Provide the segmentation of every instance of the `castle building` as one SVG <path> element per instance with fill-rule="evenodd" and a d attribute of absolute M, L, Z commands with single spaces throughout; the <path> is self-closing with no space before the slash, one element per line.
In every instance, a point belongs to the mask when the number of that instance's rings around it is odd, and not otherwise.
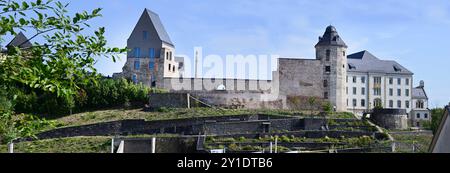
<path fill-rule="evenodd" d="M 432 120 L 431 113 L 431 112 L 428 106 L 429 100 L 428 102 L 428 97 L 425 90 L 425 85 L 424 81 L 420 81 L 420 85 L 417 87 L 413 88 L 412 93 L 412 109 L 410 115 L 411 125 L 417 127 L 423 127 L 423 122 L 430 121 Z"/>
<path fill-rule="evenodd" d="M 164 78 L 171 77 L 173 78 L 180 77 L 179 64 L 176 60 L 174 55 L 175 53 L 175 47 L 170 38 L 157 14 L 147 9 L 145 9 L 138 22 L 127 41 L 127 47 L 129 50 L 126 63 L 121 74 L 114 74 L 114 78 L 119 76 L 131 79 L 134 83 L 142 83 L 153 87 L 164 88 Z"/>
<path fill-rule="evenodd" d="M 181 92 L 193 92 L 194 87 L 200 85 L 200 91 L 196 90 L 195 94 L 201 94 L 205 99 L 210 98 L 211 104 L 224 105 L 235 104 L 236 100 L 248 108 L 272 107 L 289 108 L 290 98 L 301 97 L 318 97 L 332 104 L 336 111 L 347 111 L 362 114 L 374 108 L 379 107 L 397 109 L 404 109 L 410 113 L 411 123 L 417 126 L 419 120 L 429 120 L 428 99 L 426 95 L 423 82 L 419 87 L 413 88 L 413 73 L 395 61 L 379 59 L 368 51 L 363 51 L 348 55 L 346 51 L 348 47 L 338 33 L 334 26 L 328 26 L 315 46 L 316 55 L 315 59 L 285 58 L 278 58 L 278 67 L 274 74 L 273 80 L 223 79 L 183 78 L 183 58 L 174 56 L 175 48 L 158 15 L 150 10 L 145 9 L 131 35 L 127 43 L 129 50 L 126 63 L 121 74 L 115 74 L 116 77 L 120 76 L 128 78 L 137 83 L 142 83 L 154 87 L 163 88 L 173 92 L 180 92 L 180 83 L 170 83 L 174 79 L 187 81 L 183 85 L 189 85 Z M 252 82 L 257 83 L 258 89 L 249 89 Z M 245 85 L 245 90 L 236 90 L 237 85 Z M 205 88 L 221 88 L 220 93 L 216 90 L 208 90 Z M 260 88 L 271 88 L 270 92 Z M 261 100 L 261 98 L 269 98 L 269 100 Z M 209 79 L 214 82 L 204 82 Z"/>

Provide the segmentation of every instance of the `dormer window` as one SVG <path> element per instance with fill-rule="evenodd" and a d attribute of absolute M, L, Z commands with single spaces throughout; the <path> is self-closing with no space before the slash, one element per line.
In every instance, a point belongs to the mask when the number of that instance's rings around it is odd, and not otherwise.
<path fill-rule="evenodd" d="M 393 67 L 396 72 L 401 72 L 403 70 L 401 68 L 396 65 L 393 66 Z"/>
<path fill-rule="evenodd" d="M 352 69 L 356 69 L 356 66 L 351 63 L 348 64 L 350 70 L 351 69 L 352 71 Z"/>

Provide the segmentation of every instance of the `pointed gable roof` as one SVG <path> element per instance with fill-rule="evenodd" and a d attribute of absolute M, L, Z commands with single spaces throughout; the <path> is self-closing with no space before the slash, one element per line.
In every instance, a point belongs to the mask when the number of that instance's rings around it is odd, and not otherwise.
<path fill-rule="evenodd" d="M 424 88 L 425 87 L 415 87 L 417 88 L 413 88 L 412 91 L 412 98 L 415 99 L 426 99 L 427 101 L 428 97 Z"/>
<path fill-rule="evenodd" d="M 412 75 L 413 73 L 395 61 L 387 60 L 381 60 L 376 57 L 368 51 L 364 50 L 365 51 L 358 52 L 347 56 L 348 64 L 348 68 L 346 69 L 350 72 L 367 72 L 382 73 L 397 74 L 401 74 Z"/>
<path fill-rule="evenodd" d="M 439 125 L 437 130 L 434 136 L 431 144 L 429 150 L 429 152 L 434 153 L 450 153 L 450 132 L 450 118 L 449 120 L 450 105 L 445 107 L 444 114 Z"/>
<path fill-rule="evenodd" d="M 175 46 L 174 45 L 171 40 L 162 23 L 160 19 L 159 15 L 152 11 L 146 8 L 144 11 L 144 13 L 148 15 L 161 41 L 162 41 L 173 46 Z"/>
<path fill-rule="evenodd" d="M 21 31 L 20 33 L 16 35 L 10 43 L 8 43 L 6 47 L 15 46 L 13 47 L 27 48 L 32 47 L 31 41 L 30 43 L 28 39 Z"/>

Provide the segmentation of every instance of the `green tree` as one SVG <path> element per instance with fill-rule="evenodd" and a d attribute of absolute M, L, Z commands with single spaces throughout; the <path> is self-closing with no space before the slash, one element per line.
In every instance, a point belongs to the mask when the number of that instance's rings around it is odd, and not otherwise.
<path fill-rule="evenodd" d="M 310 107 L 311 115 L 313 115 L 313 111 L 315 108 L 315 107 L 317 100 L 315 97 L 310 97 L 309 96 L 308 101 Z"/>
<path fill-rule="evenodd" d="M 442 108 L 435 108 L 431 110 L 432 121 L 431 122 L 430 127 L 433 132 L 433 134 L 435 134 L 437 130 L 438 129 L 441 122 L 442 118 L 444 114 L 444 109 Z"/>
<path fill-rule="evenodd" d="M 54 94 L 59 99 L 64 99 L 68 107 L 74 108 L 74 100 L 80 92 L 81 86 L 97 82 L 100 76 L 94 67 L 95 59 L 100 57 L 109 58 L 115 62 L 119 53 L 125 53 L 126 49 L 106 47 L 107 42 L 104 36 L 105 28 L 101 27 L 90 33 L 85 29 L 90 27 L 87 21 L 100 16 L 100 7 L 89 12 L 83 11 L 70 16 L 67 10 L 68 4 L 50 0 L 45 1 L 39 0 L 31 1 L 9 0 L 0 0 L 0 42 L 7 35 L 15 36 L 20 31 L 33 34 L 28 41 L 32 42 L 37 38 L 44 40 L 39 43 L 34 42 L 32 46 L 24 48 L 22 43 L 15 47 L 8 47 L 8 51 L 4 54 L 0 63 L 0 86 L 6 93 L 0 99 L 14 105 L 20 91 L 33 91 L 41 94 Z M 16 133 L 20 136 L 30 136 L 37 125 L 28 122 L 42 123 L 43 121 L 24 116 L 17 117 L 13 106 L 6 109 L 0 110 L 3 120 L 9 120 L 13 123 L 5 123 L 3 129 L 16 129 L 14 131 L 24 131 L 22 129 L 30 129 L 28 133 Z M 3 130 L 3 138 L 5 138 L 5 130 Z"/>

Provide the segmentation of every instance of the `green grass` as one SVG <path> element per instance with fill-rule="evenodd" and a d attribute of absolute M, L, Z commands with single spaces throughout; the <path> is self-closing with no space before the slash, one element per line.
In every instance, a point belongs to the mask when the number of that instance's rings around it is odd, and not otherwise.
<path fill-rule="evenodd" d="M 392 136 L 395 140 L 395 142 L 398 142 L 396 152 L 405 153 L 409 153 L 413 151 L 412 148 L 413 144 L 416 145 L 416 152 L 423 153 L 428 152 L 429 147 L 433 138 L 433 135 L 423 134 L 391 134 Z"/>
<path fill-rule="evenodd" d="M 72 138 L 62 138 L 56 139 L 42 140 L 27 142 L 16 143 L 14 146 L 14 152 L 17 153 L 110 153 L 111 137 L 74 137 Z M 0 145 L 0 153 L 7 153 L 7 145 Z"/>
<path fill-rule="evenodd" d="M 253 114 L 281 115 L 288 116 L 310 116 L 305 112 L 309 112 L 307 111 L 276 110 L 270 110 L 266 109 L 258 110 L 234 109 L 226 109 L 200 108 L 185 109 L 183 108 L 163 108 L 150 112 L 143 111 L 142 109 L 133 109 L 129 110 L 121 109 L 104 110 L 81 113 L 68 116 L 57 119 L 58 127 L 65 126 L 74 126 L 90 124 L 96 123 L 129 119 L 143 119 L 149 121 L 162 120 L 191 118 L 200 117 L 223 116 L 230 115 Z M 328 117 L 332 118 L 354 118 L 353 114 L 345 113 L 336 113 Z"/>

